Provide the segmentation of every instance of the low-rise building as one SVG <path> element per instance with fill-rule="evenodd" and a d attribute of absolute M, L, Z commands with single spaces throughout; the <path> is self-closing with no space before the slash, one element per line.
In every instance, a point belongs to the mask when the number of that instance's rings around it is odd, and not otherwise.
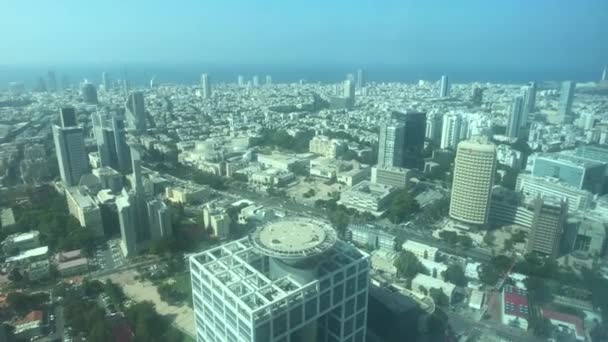
<path fill-rule="evenodd" d="M 396 193 L 395 188 L 387 185 L 377 184 L 368 181 L 364 181 L 341 193 L 341 197 L 338 203 L 350 208 L 363 212 L 368 212 L 375 216 L 382 216 L 385 212 L 388 205 Z"/>
<path fill-rule="evenodd" d="M 3 252 L 7 255 L 13 255 L 23 251 L 35 248 L 40 246 L 39 235 L 39 231 L 32 231 L 25 233 L 19 233 L 10 235 L 3 240 L 0 244 L 2 247 Z"/>
<path fill-rule="evenodd" d="M 354 168 L 351 170 L 344 172 L 340 172 L 337 176 L 337 181 L 351 187 L 356 185 L 365 180 L 369 179 L 370 175 L 370 167 L 365 167 L 361 166 L 358 168 Z"/>
<path fill-rule="evenodd" d="M 585 341 L 586 339 L 583 320 L 576 316 L 555 311 L 544 308 L 541 308 L 542 318 L 548 319 L 558 332 L 562 335 L 568 336 L 573 338 L 577 341 Z"/>
<path fill-rule="evenodd" d="M 14 226 L 16 222 L 15 221 L 14 214 L 12 208 L 0 208 L 0 220 L 1 226 L 3 229 L 10 228 Z"/>
<path fill-rule="evenodd" d="M 17 320 L 14 325 L 14 335 L 22 339 L 28 340 L 42 334 L 44 327 L 44 312 L 40 310 L 30 311 L 26 316 L 21 319 Z"/>
<path fill-rule="evenodd" d="M 426 294 L 432 289 L 440 289 L 446 295 L 450 302 L 452 302 L 454 293 L 456 287 L 455 285 L 433 277 L 423 274 L 417 274 L 412 280 L 411 286 L 412 290 L 418 293 Z"/>
<path fill-rule="evenodd" d="M 69 187 L 65 192 L 70 214 L 76 218 L 82 227 L 93 230 L 97 236 L 103 236 L 104 233 L 100 209 L 95 200 L 85 188 L 77 187 Z"/>
<path fill-rule="evenodd" d="M 89 267 L 89 263 L 87 258 L 83 255 L 81 250 L 73 250 L 75 251 L 62 252 L 58 253 L 55 257 L 56 266 L 59 273 L 64 277 L 72 276 L 82 274 L 88 272 Z"/>
<path fill-rule="evenodd" d="M 423 267 L 427 270 L 428 274 L 429 275 L 434 278 L 445 280 L 443 273 L 447 270 L 448 266 L 442 263 L 427 259 L 423 258 L 419 258 L 419 260 Z"/>
<path fill-rule="evenodd" d="M 269 169 L 261 170 L 250 175 L 249 177 L 249 181 L 254 184 L 264 185 L 269 186 L 276 186 L 278 187 L 287 185 L 295 180 L 295 175 L 291 172 L 280 169 L 271 168 Z"/>
<path fill-rule="evenodd" d="M 426 259 L 434 261 L 438 253 L 438 248 L 410 240 L 406 240 L 402 245 L 402 249 L 410 252 L 417 256 L 420 259 Z"/>
<path fill-rule="evenodd" d="M 502 317 L 502 324 L 507 325 L 525 330 L 528 328 L 529 308 L 526 290 L 510 285 L 504 285 L 502 293 L 501 307 Z"/>
<path fill-rule="evenodd" d="M 174 186 L 170 186 L 165 189 L 165 195 L 167 199 L 171 202 L 175 203 L 188 204 L 199 203 L 203 201 L 206 193 L 205 188 L 201 186 L 191 183 L 186 183 L 180 185 Z"/>
<path fill-rule="evenodd" d="M 310 140 L 309 145 L 309 151 L 327 158 L 330 158 L 334 159 L 343 154 L 347 149 L 347 144 L 343 141 L 335 139 L 331 139 L 326 136 L 315 136 Z"/>
<path fill-rule="evenodd" d="M 204 207 L 203 212 L 203 218 L 205 227 L 212 229 L 213 235 L 217 238 L 222 240 L 228 238 L 230 233 L 230 226 L 231 220 L 224 208 L 217 207 L 212 204 L 209 204 Z"/>
<path fill-rule="evenodd" d="M 384 231 L 378 226 L 371 224 L 353 224 L 348 226 L 348 229 L 351 241 L 358 245 L 367 247 L 371 249 L 380 249 L 388 251 L 394 251 L 396 246 L 396 236 L 395 236 Z"/>
<path fill-rule="evenodd" d="M 382 167 L 376 166 L 371 168 L 371 179 L 372 183 L 387 185 L 394 187 L 399 188 L 407 187 L 410 179 L 414 176 L 414 172 L 412 170 L 405 168 L 386 166 Z"/>

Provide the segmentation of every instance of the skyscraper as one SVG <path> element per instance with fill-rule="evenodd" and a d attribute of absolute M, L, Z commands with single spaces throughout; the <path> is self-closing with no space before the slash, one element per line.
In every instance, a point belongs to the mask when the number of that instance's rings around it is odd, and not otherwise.
<path fill-rule="evenodd" d="M 422 153 L 424 148 L 424 143 L 426 131 L 426 113 L 410 110 L 406 110 L 404 111 L 393 111 L 391 115 L 393 119 L 403 123 L 404 131 L 402 154 L 402 167 L 410 169 L 417 169 L 422 170 L 424 166 L 424 161 Z"/>
<path fill-rule="evenodd" d="M 265 85 L 272 85 L 272 77 L 270 75 L 266 75 L 265 78 Z"/>
<path fill-rule="evenodd" d="M 205 99 L 209 99 L 211 96 L 211 86 L 208 74 L 204 73 L 201 75 L 201 79 L 202 97 Z"/>
<path fill-rule="evenodd" d="M 148 221 L 149 225 L 151 239 L 155 240 L 171 236 L 172 235 L 171 214 L 169 208 L 162 200 L 157 198 L 153 198 L 147 202 Z"/>
<path fill-rule="evenodd" d="M 452 191 L 449 213 L 450 217 L 459 222 L 469 225 L 484 226 L 488 220 L 492 186 L 493 186 L 496 169 L 496 149 L 494 145 L 488 142 L 487 138 L 478 137 L 475 139 L 459 142 L 455 162 Z"/>
<path fill-rule="evenodd" d="M 574 97 L 576 83 L 572 81 L 563 81 L 562 84 L 560 98 L 559 102 L 558 115 L 560 118 L 561 123 L 572 123 L 574 119 L 571 109 Z"/>
<path fill-rule="evenodd" d="M 363 88 L 366 84 L 366 75 L 364 70 L 362 69 L 358 69 L 357 72 L 356 87 L 359 89 Z"/>
<path fill-rule="evenodd" d="M 443 117 L 439 113 L 433 112 L 428 114 L 427 116 L 426 129 L 425 138 L 431 141 L 436 144 L 440 144 L 441 140 L 442 126 Z"/>
<path fill-rule="evenodd" d="M 59 91 L 55 73 L 55 72 L 50 70 L 49 72 L 48 70 L 48 78 L 47 83 L 49 93 L 50 92 L 55 92 Z"/>
<path fill-rule="evenodd" d="M 474 87 L 471 94 L 471 103 L 477 106 L 479 106 L 482 104 L 483 100 L 483 95 L 484 89 L 480 87 Z"/>
<path fill-rule="evenodd" d="M 352 108 L 354 106 L 355 102 L 355 85 L 353 81 L 349 79 L 348 79 L 343 82 L 343 97 L 347 99 L 347 106 L 348 108 Z"/>
<path fill-rule="evenodd" d="M 456 148 L 461 139 L 461 133 L 462 115 L 458 114 L 451 113 L 451 114 L 444 115 L 443 120 L 440 149 L 452 149 Z"/>
<path fill-rule="evenodd" d="M 238 75 L 237 80 L 237 85 L 241 87 L 245 85 L 244 83 L 244 79 L 243 75 Z"/>
<path fill-rule="evenodd" d="M 608 66 L 605 66 L 603 70 L 603 71 L 601 79 L 603 81 L 608 81 Z"/>
<path fill-rule="evenodd" d="M 555 202 L 548 202 L 539 197 L 534 199 L 532 203 L 534 210 L 534 216 L 526 249 L 529 254 L 534 252 L 543 254 L 555 259 L 558 255 L 562 233 L 566 222 L 568 209 L 568 202 L 563 200 Z"/>
<path fill-rule="evenodd" d="M 102 85 L 104 86 L 104 90 L 108 92 L 111 88 L 111 82 L 110 77 L 107 72 L 102 72 Z"/>
<path fill-rule="evenodd" d="M 254 75 L 252 79 L 252 82 L 254 87 L 258 87 L 259 85 L 259 79 L 258 75 Z"/>
<path fill-rule="evenodd" d="M 403 164 L 403 150 L 405 134 L 404 124 L 400 122 L 390 121 L 380 125 L 379 139 L 378 162 L 378 167 L 401 167 Z"/>
<path fill-rule="evenodd" d="M 526 117 L 529 113 L 533 113 L 535 111 L 537 86 L 535 82 L 530 82 L 528 85 L 523 88 L 524 98 L 524 110 Z"/>
<path fill-rule="evenodd" d="M 97 104 L 98 102 L 97 90 L 94 84 L 85 81 L 85 82 L 81 84 L 81 94 L 84 102 L 88 104 Z"/>
<path fill-rule="evenodd" d="M 126 112 L 127 123 L 127 127 L 132 130 L 135 130 L 141 133 L 145 132 L 147 129 L 147 120 L 144 99 L 143 92 L 131 92 L 129 95 L 125 104 Z"/>
<path fill-rule="evenodd" d="M 445 98 L 449 96 L 449 83 L 448 76 L 444 75 L 442 77 L 441 75 L 439 94 L 440 98 Z"/>
<path fill-rule="evenodd" d="M 323 221 L 297 217 L 268 222 L 246 237 L 190 257 L 190 267 L 195 327 L 199 342 L 220 341 L 262 342 L 296 341 L 308 342 L 327 341 L 365 341 L 370 267 L 368 256 L 340 240 L 331 226 Z"/>
<path fill-rule="evenodd" d="M 525 101 L 524 103 L 524 97 L 520 96 L 516 96 L 511 104 L 506 133 L 508 137 L 516 139 L 520 137 L 521 133 L 521 129 L 526 126 L 527 120 L 526 113 L 528 112 L 524 110 Z"/>
<path fill-rule="evenodd" d="M 129 257 L 137 254 L 137 238 L 136 234 L 137 216 L 137 212 L 134 204 L 135 202 L 133 194 L 128 192 L 124 188 L 121 195 L 116 198 L 116 203 L 121 233 L 121 248 L 123 255 Z"/>
<path fill-rule="evenodd" d="M 62 181 L 65 186 L 72 186 L 77 185 L 80 180 L 81 176 L 88 172 L 88 158 L 85 149 L 83 130 L 81 127 L 76 126 L 76 118 L 74 108 L 62 108 L 60 111 L 60 118 L 61 126 L 53 125 L 52 128 L 54 142 L 59 169 Z"/>
<path fill-rule="evenodd" d="M 94 136 L 97 144 L 101 165 L 109 167 L 124 174 L 130 170 L 128 158 L 129 158 L 129 147 L 127 146 L 123 118 L 115 115 L 108 115 L 102 112 L 98 112 L 91 115 Z"/>

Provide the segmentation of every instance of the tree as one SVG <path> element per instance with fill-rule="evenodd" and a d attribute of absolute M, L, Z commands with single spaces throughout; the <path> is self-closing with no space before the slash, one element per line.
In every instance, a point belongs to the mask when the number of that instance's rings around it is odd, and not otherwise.
<path fill-rule="evenodd" d="M 416 274 L 421 273 L 425 273 L 426 271 L 425 267 L 421 264 L 417 257 L 412 253 L 408 251 L 402 250 L 397 258 L 394 262 L 394 266 L 396 267 L 397 271 L 397 276 L 402 277 L 409 278 L 413 278 Z"/>
<path fill-rule="evenodd" d="M 22 315 L 36 309 L 40 309 L 49 299 L 48 293 L 39 292 L 39 293 L 28 294 L 21 292 L 12 292 L 7 295 L 6 300 L 9 306 L 9 308 L 18 313 L 18 315 Z"/>
<path fill-rule="evenodd" d="M 432 298 L 436 305 L 440 306 L 444 306 L 449 305 L 450 301 L 450 300 L 446 294 L 440 289 L 436 288 L 431 288 L 429 291 L 429 296 Z"/>
<path fill-rule="evenodd" d="M 530 321 L 530 327 L 532 330 L 535 336 L 543 338 L 547 338 L 551 337 L 552 331 L 552 327 L 551 322 L 546 318 L 538 317 L 536 318 L 532 318 Z"/>
<path fill-rule="evenodd" d="M 466 286 L 467 282 L 467 280 L 463 270 L 461 266 L 457 265 L 450 265 L 446 270 L 444 273 L 444 277 L 446 281 L 454 284 L 458 286 L 462 287 Z"/>
<path fill-rule="evenodd" d="M 537 277 L 531 276 L 524 280 L 530 301 L 535 304 L 540 305 L 548 303 L 552 301 L 552 297 L 551 289 L 547 285 L 546 280 Z"/>
<path fill-rule="evenodd" d="M 481 268 L 479 275 L 480 281 L 488 285 L 493 286 L 497 283 L 500 277 L 500 274 L 497 269 L 493 267 L 489 264 L 484 264 Z"/>
<path fill-rule="evenodd" d="M 414 214 L 420 210 L 419 204 L 416 200 L 411 192 L 407 190 L 402 190 L 397 193 L 390 206 L 388 214 L 388 218 L 394 223 L 399 223 L 404 221 L 410 218 Z"/>
<path fill-rule="evenodd" d="M 451 244 L 456 244 L 458 241 L 458 235 L 457 233 L 452 231 L 448 231 L 444 230 L 439 233 L 439 236 L 448 243 Z"/>
<path fill-rule="evenodd" d="M 471 238 L 468 235 L 464 234 L 463 235 L 459 235 L 457 238 L 457 240 L 460 245 L 466 249 L 470 248 L 473 246 L 473 242 Z"/>
<path fill-rule="evenodd" d="M 337 211 L 332 211 L 328 213 L 329 219 L 330 222 L 337 231 L 340 236 L 344 236 L 346 229 L 350 222 L 350 218 L 346 212 L 340 209 L 335 210 Z"/>
<path fill-rule="evenodd" d="M 111 302 L 116 306 L 120 308 L 123 304 L 126 299 L 126 295 L 124 293 L 123 288 L 118 285 L 114 283 L 107 279 L 104 285 L 104 293 L 109 297 Z"/>
<path fill-rule="evenodd" d="M 92 298 L 94 298 L 104 291 L 104 285 L 101 281 L 97 280 L 93 280 L 85 279 L 83 282 L 82 286 L 85 296 Z"/>

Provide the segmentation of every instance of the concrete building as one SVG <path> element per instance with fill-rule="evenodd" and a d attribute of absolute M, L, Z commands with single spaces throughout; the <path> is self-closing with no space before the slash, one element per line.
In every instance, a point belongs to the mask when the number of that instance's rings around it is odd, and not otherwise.
<path fill-rule="evenodd" d="M 527 119 L 528 114 L 535 112 L 536 108 L 536 101 L 537 85 L 535 82 L 531 82 L 526 86 L 525 86 L 523 90 L 524 96 L 524 109 L 526 117 Z"/>
<path fill-rule="evenodd" d="M 40 246 L 39 233 L 38 231 L 31 231 L 24 233 L 18 233 L 7 236 L 0 244 L 5 255 L 10 256 L 21 252 L 22 251 L 29 250 Z"/>
<path fill-rule="evenodd" d="M 131 92 L 129 95 L 125 104 L 127 129 L 134 130 L 140 132 L 146 132 L 147 128 L 147 115 L 144 100 L 144 96 L 142 92 Z"/>
<path fill-rule="evenodd" d="M 123 118 L 115 115 L 107 115 L 101 112 L 91 114 L 91 119 L 93 128 L 92 130 L 96 141 L 101 165 L 125 173 L 129 171 L 129 149 L 126 141 L 125 124 Z"/>
<path fill-rule="evenodd" d="M 395 251 L 396 243 L 396 236 L 383 231 L 380 227 L 373 224 L 352 224 L 348 226 L 351 241 L 357 245 L 366 247 L 370 249 L 379 249 L 389 251 Z"/>
<path fill-rule="evenodd" d="M 302 162 L 296 158 L 282 154 L 276 153 L 271 154 L 258 154 L 257 161 L 265 167 L 277 169 L 285 171 L 291 171 L 296 163 Z"/>
<path fill-rule="evenodd" d="M 356 185 L 365 180 L 369 179 L 370 175 L 370 167 L 365 167 L 359 166 L 358 168 L 354 168 L 348 171 L 342 172 L 337 173 L 337 182 L 345 184 L 351 187 Z"/>
<path fill-rule="evenodd" d="M 87 273 L 89 269 L 89 263 L 87 258 L 83 255 L 81 250 L 73 250 L 75 251 L 63 252 L 58 253 L 55 257 L 56 267 L 58 271 L 62 277 L 68 277 L 77 275 Z"/>
<path fill-rule="evenodd" d="M 575 187 L 551 177 L 535 177 L 529 174 L 520 173 L 517 178 L 515 190 L 522 193 L 527 197 L 538 197 L 551 199 L 551 198 L 567 200 L 568 206 L 570 212 L 582 211 L 591 208 L 593 201 L 593 195 L 591 192 Z"/>
<path fill-rule="evenodd" d="M 525 101 L 523 96 L 516 96 L 513 101 L 510 107 L 506 134 L 509 138 L 516 139 L 520 138 L 522 136 L 521 131 L 526 126 L 527 122 L 527 112 L 525 109 Z"/>
<path fill-rule="evenodd" d="M 363 69 L 359 69 L 357 70 L 356 79 L 356 88 L 358 89 L 362 89 L 366 84 L 366 74 L 364 70 Z"/>
<path fill-rule="evenodd" d="M 567 203 L 563 201 L 557 203 L 553 202 L 547 202 L 539 198 L 533 200 L 534 212 L 534 217 L 526 249 L 528 253 L 534 252 L 543 254 L 555 259 L 558 256 L 562 234 L 564 230 L 564 226 L 567 218 Z"/>
<path fill-rule="evenodd" d="M 100 209 L 92 195 L 84 188 L 78 187 L 69 187 L 71 188 L 66 188 L 65 193 L 69 211 L 71 215 L 77 219 L 81 226 L 84 228 L 93 230 L 97 236 L 103 236 L 104 233 Z"/>
<path fill-rule="evenodd" d="M 474 140 L 464 141 L 459 143 L 455 160 L 455 164 L 451 199 L 449 213 L 451 218 L 465 224 L 478 225 L 482 226 L 486 224 L 488 219 L 492 186 L 493 186 L 496 169 L 496 150 L 494 145 L 483 139 L 479 138 Z"/>
<path fill-rule="evenodd" d="M 123 190 L 122 194 L 116 198 L 116 204 L 121 232 L 121 248 L 123 255 L 127 257 L 136 255 L 138 251 L 138 245 L 136 225 L 137 223 L 137 211 L 133 194 L 131 194 Z"/>
<path fill-rule="evenodd" d="M 402 250 L 408 251 L 414 254 L 420 259 L 427 259 L 435 262 L 438 252 L 439 252 L 438 248 L 427 245 L 410 240 L 406 240 L 402 245 Z"/>
<path fill-rule="evenodd" d="M 52 130 L 57 160 L 62 181 L 65 186 L 72 186 L 77 185 L 81 177 L 88 172 L 88 164 L 84 141 L 83 129 L 77 126 L 75 109 L 70 107 L 60 109 L 60 116 L 61 126 L 53 125 Z"/>
<path fill-rule="evenodd" d="M 388 122 L 380 125 L 378 158 L 378 166 L 383 167 L 401 167 L 403 164 L 403 156 L 404 152 L 403 150 L 405 135 L 405 128 L 402 123 L 394 122 Z"/>
<path fill-rule="evenodd" d="M 396 193 L 394 188 L 390 186 L 364 181 L 341 193 L 341 197 L 338 203 L 350 208 L 363 212 L 369 212 L 375 216 L 382 216 L 386 210 L 388 205 Z"/>
<path fill-rule="evenodd" d="M 81 90 L 80 88 L 82 98 L 85 104 L 97 105 L 98 101 L 97 89 L 95 85 L 91 83 L 86 82 L 81 84 Z"/>
<path fill-rule="evenodd" d="M 326 158 L 330 158 L 334 159 L 343 154 L 347 150 L 347 146 L 345 142 L 335 139 L 331 139 L 325 136 L 315 136 L 310 140 L 309 145 L 309 151 L 312 153 L 318 154 Z"/>
<path fill-rule="evenodd" d="M 193 204 L 202 202 L 205 198 L 206 192 L 204 187 L 197 185 L 193 183 L 184 184 L 175 186 L 170 186 L 165 189 L 165 196 L 169 201 L 174 203 L 189 204 Z"/>
<path fill-rule="evenodd" d="M 575 315 L 563 313 L 545 308 L 541 308 L 541 314 L 543 318 L 548 319 L 555 330 L 559 331 L 559 335 L 564 337 L 566 341 L 565 336 L 569 336 L 575 340 L 583 342 L 587 340 L 587 335 L 585 331 L 583 320 Z"/>
<path fill-rule="evenodd" d="M 92 170 L 92 174 L 98 178 L 100 184 L 102 189 L 109 189 L 113 192 L 116 193 L 120 192 L 123 187 L 123 176 L 119 172 L 112 168 L 108 167 L 100 167 Z"/>
<path fill-rule="evenodd" d="M 423 170 L 424 165 L 424 159 L 422 155 L 424 145 L 426 130 L 426 113 L 424 112 L 409 110 L 402 111 L 393 111 L 391 114 L 391 118 L 403 124 L 404 130 L 403 132 L 402 165 L 392 165 L 413 169 Z"/>
<path fill-rule="evenodd" d="M 526 290 L 510 285 L 505 285 L 503 288 L 501 302 L 502 324 L 525 330 L 528 330 L 529 308 Z"/>
<path fill-rule="evenodd" d="M 538 177 L 552 177 L 578 189 L 587 190 L 595 194 L 602 193 L 605 179 L 607 163 L 599 162 L 563 153 L 544 153 L 536 156 L 532 161 L 532 175 Z"/>
<path fill-rule="evenodd" d="M 153 240 L 163 239 L 173 235 L 173 233 L 170 208 L 160 199 L 156 198 L 147 201 L 148 225 L 149 223 L 150 238 Z"/>
<path fill-rule="evenodd" d="M 228 238 L 230 234 L 230 230 L 231 220 L 224 208 L 214 207 L 216 206 L 207 204 L 203 209 L 203 219 L 205 227 L 212 230 L 214 236 L 218 239 L 223 240 Z"/>
<path fill-rule="evenodd" d="M 462 116 L 459 114 L 454 114 L 450 114 L 444 115 L 443 120 L 441 137 L 440 148 L 443 149 L 452 149 L 456 148 L 461 139 L 461 134 Z"/>
<path fill-rule="evenodd" d="M 425 138 L 433 142 L 434 144 L 439 145 L 441 141 L 442 129 L 443 116 L 438 113 L 432 112 L 427 115 L 426 121 L 426 125 Z"/>
<path fill-rule="evenodd" d="M 418 293 L 426 294 L 432 289 L 440 289 L 447 297 L 450 303 L 452 302 L 456 286 L 454 284 L 448 283 L 440 279 L 434 278 L 434 277 L 419 273 L 412 280 L 411 286 L 412 290 Z"/>
<path fill-rule="evenodd" d="M 414 175 L 416 173 L 409 169 L 397 167 L 383 166 L 371 167 L 371 182 L 373 183 L 391 186 L 397 188 L 405 188 L 409 185 L 409 181 Z"/>
<path fill-rule="evenodd" d="M 562 124 L 571 124 L 574 120 L 574 116 L 572 112 L 572 106 L 576 85 L 576 83 L 572 81 L 564 81 L 562 83 L 559 104 L 558 111 L 558 115 Z"/>
<path fill-rule="evenodd" d="M 604 254 L 606 247 L 607 229 L 606 224 L 601 221 L 583 218 L 578 218 L 575 222 L 571 222 L 575 225 L 576 235 L 572 247 L 572 251 L 577 252 L 581 252 L 593 257 L 599 257 Z"/>
<path fill-rule="evenodd" d="M 369 257 L 356 249 L 337 239 L 337 235 L 330 225 L 322 221 L 296 217 L 273 221 L 261 226 L 250 236 L 190 257 L 195 326 L 198 341 L 262 341 L 266 342 L 285 341 L 349 341 L 364 342 L 366 334 L 367 306 L 369 275 Z"/>
<path fill-rule="evenodd" d="M 449 83 L 448 76 L 444 75 L 442 75 L 441 78 L 439 85 L 439 97 L 441 98 L 445 98 L 449 97 L 449 92 L 450 88 Z"/>
<path fill-rule="evenodd" d="M 201 92 L 203 99 L 207 99 L 211 98 L 212 92 L 211 86 L 208 74 L 204 73 L 201 76 L 201 88 L 202 92 Z"/>

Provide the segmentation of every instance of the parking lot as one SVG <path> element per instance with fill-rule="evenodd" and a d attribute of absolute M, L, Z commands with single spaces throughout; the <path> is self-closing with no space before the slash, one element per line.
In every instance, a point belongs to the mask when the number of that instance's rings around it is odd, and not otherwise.
<path fill-rule="evenodd" d="M 97 270 L 106 270 L 111 269 L 118 268 L 125 265 L 126 261 L 123 255 L 119 245 L 121 240 L 118 239 L 106 241 L 106 244 L 100 246 L 96 249 L 91 261 L 91 265 Z"/>

